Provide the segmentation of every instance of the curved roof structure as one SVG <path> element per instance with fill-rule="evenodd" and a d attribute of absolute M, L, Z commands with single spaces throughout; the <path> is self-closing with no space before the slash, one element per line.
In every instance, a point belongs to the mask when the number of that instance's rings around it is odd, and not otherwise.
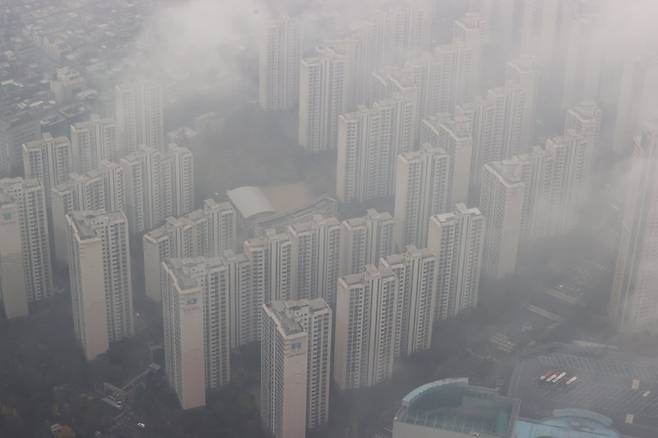
<path fill-rule="evenodd" d="M 256 217 L 270 215 L 276 213 L 276 211 L 268 199 L 258 187 L 248 186 L 244 186 L 228 191 L 227 194 L 231 202 L 239 212 L 243 219 L 252 219 Z"/>
<path fill-rule="evenodd" d="M 394 429 L 400 431 L 406 427 L 448 431 L 452 432 L 454 436 L 478 436 L 484 438 L 510 438 L 514 430 L 514 425 L 518 416 L 519 404 L 518 400 L 503 396 L 494 390 L 469 385 L 466 378 L 440 380 L 421 386 L 410 392 L 403 400 L 401 406 L 396 415 Z M 402 432 L 399 436 L 408 436 Z"/>

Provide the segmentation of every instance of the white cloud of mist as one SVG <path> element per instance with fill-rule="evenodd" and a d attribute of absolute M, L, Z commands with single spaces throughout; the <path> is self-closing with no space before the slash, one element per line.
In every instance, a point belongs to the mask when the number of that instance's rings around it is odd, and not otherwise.
<path fill-rule="evenodd" d="M 638 52 L 646 50 L 654 50 L 658 49 L 658 4 L 657 0 L 603 0 L 600 29 L 601 44 L 608 50 L 619 53 Z"/>
<path fill-rule="evenodd" d="M 188 0 L 169 3 L 147 20 L 138 45 L 139 49 L 132 58 L 133 70 L 124 75 L 123 80 L 131 81 L 136 76 L 177 79 L 176 90 L 184 95 L 194 95 L 200 92 L 220 96 L 247 91 L 254 95 L 257 77 L 257 42 L 261 31 L 269 20 L 283 14 L 301 18 L 305 32 L 305 45 L 307 50 L 327 39 L 338 37 L 350 27 L 372 16 L 375 10 L 406 4 L 408 0 Z M 630 54 L 658 46 L 658 27 L 655 23 L 658 16 L 658 0 L 571 0 L 588 2 L 602 9 L 598 39 L 609 55 L 619 60 Z M 456 0 L 412 0 L 427 5 L 433 2 L 436 7 Z"/>
<path fill-rule="evenodd" d="M 127 72 L 121 80 L 131 81 L 135 76 L 156 78 L 171 77 L 179 79 L 179 84 L 188 81 L 185 88 L 196 91 L 200 89 L 213 90 L 219 94 L 244 88 L 249 79 L 245 77 L 245 59 L 256 60 L 258 36 L 268 21 L 280 16 L 289 15 L 299 17 L 308 31 L 307 42 L 312 45 L 332 35 L 335 28 L 366 18 L 376 9 L 389 5 L 391 0 L 309 0 L 188 0 L 166 6 L 147 19 L 137 45 L 138 49 L 130 63 L 135 67 Z"/>

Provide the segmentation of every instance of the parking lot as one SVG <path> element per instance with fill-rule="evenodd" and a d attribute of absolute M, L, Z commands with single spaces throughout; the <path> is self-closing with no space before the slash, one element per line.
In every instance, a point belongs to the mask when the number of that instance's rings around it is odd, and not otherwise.
<path fill-rule="evenodd" d="M 658 422 L 658 360 L 633 357 L 615 350 L 597 346 L 562 346 L 554 344 L 544 352 L 524 358 L 517 364 L 510 387 L 510 395 L 524 399 L 522 415 L 534 418 L 551 415 L 552 410 L 562 408 L 581 408 L 591 410 L 612 418 L 619 431 Z M 542 376 L 561 374 L 566 372 L 566 377 L 556 383 L 540 380 Z M 566 382 L 572 377 L 577 378 L 567 386 Z"/>

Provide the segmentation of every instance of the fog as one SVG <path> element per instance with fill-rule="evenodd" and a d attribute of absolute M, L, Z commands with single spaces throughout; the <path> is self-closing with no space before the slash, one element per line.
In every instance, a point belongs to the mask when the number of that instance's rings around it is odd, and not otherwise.
<path fill-rule="evenodd" d="M 183 80 L 189 78 L 189 83 L 181 86 L 183 92 L 195 93 L 201 90 L 214 92 L 221 95 L 255 85 L 252 77 L 245 77 L 245 60 L 254 60 L 258 52 L 258 40 L 267 24 L 273 20 L 286 16 L 295 17 L 302 23 L 306 50 L 311 49 L 329 39 L 338 37 L 344 32 L 370 16 L 371 12 L 397 3 L 390 0 L 365 0 L 356 2 L 347 0 L 313 1 L 297 0 L 236 0 L 226 1 L 204 0 L 191 0 L 166 3 L 150 17 L 146 19 L 143 31 L 136 43 L 138 49 L 132 57 L 133 69 L 128 70 L 121 79 L 128 82 L 137 77 L 171 77 Z"/>
<path fill-rule="evenodd" d="M 309 299 L 323 311 L 321 345 L 290 344 L 295 367 L 293 393 L 298 407 L 305 406 L 308 381 L 320 378 L 328 412 L 319 428 L 276 438 L 410 438 L 393 430 L 402 398 L 423 383 L 467 376 L 472 384 L 519 400 L 521 417 L 540 422 L 559 408 L 599 408 L 625 437 L 658 437 L 658 159 L 636 161 L 633 139 L 645 122 L 658 118 L 658 0 L 144 0 L 145 17 L 132 15 L 142 0 L 112 0 L 109 9 L 122 11 L 135 37 L 108 50 L 117 29 L 97 17 L 102 0 L 0 0 L 0 212 L 0 274 L 23 288 L 24 316 L 0 318 L 0 437 L 46 437 L 49 425 L 70 424 L 79 437 L 271 438 L 266 410 L 273 391 L 293 384 L 261 369 L 284 357 L 264 342 L 263 318 L 282 318 L 272 302 Z M 302 59 L 315 54 L 316 47 L 334 44 L 376 16 L 411 5 L 431 16 L 430 44 L 419 43 L 425 16 L 360 35 L 355 57 L 346 54 L 340 81 L 322 63 L 319 87 L 297 85 L 316 106 L 300 116 L 302 99 L 285 95 L 291 82 L 278 77 L 268 85 L 291 102 L 268 105 L 259 100 L 259 49 L 268 26 L 285 16 L 298 20 L 302 30 Z M 69 137 L 60 167 L 22 163 L 4 174 L 10 142 L 30 160 L 29 148 L 52 118 Z M 47 270 L 53 295 L 28 302 L 28 265 L 20 252 L 62 244 Z M 602 112 L 600 133 L 587 149 L 588 133 L 565 133 L 566 110 L 593 101 Z M 108 219 L 78 225 L 72 211 L 99 204 L 116 206 L 114 243 L 109 252 L 97 231 Z M 27 221 L 4 176 L 34 178 L 45 194 Z M 14 141 L 2 117 L 51 105 L 31 119 L 35 138 Z M 306 303 L 268 328 L 310 336 Z M 540 385 L 538 375 L 559 371 L 583 378 L 574 387 Z M 102 148 L 119 148 L 134 133 L 134 163 L 112 150 L 115 167 L 100 158 Z M 326 145 L 304 145 L 300 125 L 313 117 Z M 321 198 L 336 217 L 295 220 Z M 483 16 L 462 38 L 453 38 L 454 22 L 470 13 Z M 108 119 L 89 127 L 88 136 L 68 127 L 97 111 Z M 114 101 L 114 85 L 137 83 L 145 78 L 163 87 L 136 87 Z M 57 53 L 63 34 L 75 35 L 74 44 L 85 39 L 79 29 L 90 30 L 89 40 Z M 628 356 L 594 369 L 603 349 Z M 71 77 L 48 83 L 62 66 L 72 67 Z M 77 172 L 84 146 L 94 167 Z M 340 182 L 357 187 L 352 198 L 342 199 Z M 68 99 L 56 99 L 56 85 L 71 85 Z M 497 165 L 472 167 L 471 160 L 485 156 Z M 404 240 L 401 228 L 414 220 L 414 237 Z M 572 15 L 593 25 L 581 28 L 562 18 Z M 112 321 L 124 323 L 126 335 L 112 332 Z M 606 344 L 580 353 L 577 343 Z M 634 310 L 623 329 L 618 314 Z M 316 361 L 299 358 L 320 351 L 325 355 Z M 652 64 L 645 81 L 643 68 L 637 60 Z M 534 21 L 521 13 L 537 6 Z M 175 132 L 180 138 L 152 141 Z M 243 186 L 234 200 L 227 191 Z M 292 421 L 308 421 L 295 410 Z M 323 370 L 306 370 L 326 360 Z M 458 196 L 470 211 L 456 207 Z M 278 227 L 263 232 L 261 223 Z"/>

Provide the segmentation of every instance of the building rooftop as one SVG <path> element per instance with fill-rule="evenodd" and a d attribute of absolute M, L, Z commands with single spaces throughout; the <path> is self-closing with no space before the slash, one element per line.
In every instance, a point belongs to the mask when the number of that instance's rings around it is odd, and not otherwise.
<path fill-rule="evenodd" d="M 501 180 L 501 182 L 509 185 L 514 184 L 518 184 L 522 182 L 522 161 L 516 157 L 505 160 L 486 163 L 485 168 L 491 169 Z"/>
<path fill-rule="evenodd" d="M 503 396 L 492 389 L 470 386 L 467 378 L 441 380 L 424 385 L 415 389 L 404 397 L 394 419 L 395 423 L 404 423 L 427 428 L 454 432 L 470 436 L 492 437 L 499 438 L 511 438 L 514 430 L 514 425 L 517 418 L 520 402 L 515 399 Z"/>
<path fill-rule="evenodd" d="M 587 410 L 577 409 L 561 409 L 553 412 L 553 416 L 537 421 L 523 419 L 516 422 L 515 436 L 517 438 L 620 438 L 619 433 L 611 427 L 612 420 L 604 416 Z"/>
<path fill-rule="evenodd" d="M 251 219 L 259 216 L 263 216 L 273 214 L 276 212 L 268 199 L 259 188 L 251 186 L 246 186 L 227 191 L 227 195 L 232 203 L 244 219 Z"/>
<path fill-rule="evenodd" d="M 325 312 L 332 313 L 329 307 L 323 298 L 318 298 L 314 299 L 291 300 L 283 301 L 274 301 L 267 306 L 274 316 L 286 335 L 291 335 L 301 333 L 305 331 L 300 321 L 301 317 L 300 313 L 310 313 Z"/>
<path fill-rule="evenodd" d="M 336 216 L 337 210 L 337 201 L 328 195 L 323 195 L 311 203 L 301 208 L 277 212 L 279 213 L 256 218 L 252 222 L 253 234 L 257 235 L 262 234 L 265 230 L 270 229 L 282 230 L 292 223 L 303 222 L 308 220 L 318 215 L 326 217 L 332 217 Z"/>
<path fill-rule="evenodd" d="M 97 210 L 93 211 L 73 211 L 68 214 L 71 218 L 77 229 L 79 235 L 81 239 L 90 239 L 98 237 L 96 229 L 98 225 L 99 221 L 104 221 L 113 222 L 118 221 L 127 222 L 125 215 L 120 211 L 105 212 L 104 210 Z"/>
<path fill-rule="evenodd" d="M 295 316 L 295 314 L 290 311 L 286 302 L 282 301 L 274 301 L 270 304 L 266 305 L 271 311 L 276 318 L 277 323 L 280 325 L 285 335 L 291 335 L 304 332 L 304 328 Z"/>

